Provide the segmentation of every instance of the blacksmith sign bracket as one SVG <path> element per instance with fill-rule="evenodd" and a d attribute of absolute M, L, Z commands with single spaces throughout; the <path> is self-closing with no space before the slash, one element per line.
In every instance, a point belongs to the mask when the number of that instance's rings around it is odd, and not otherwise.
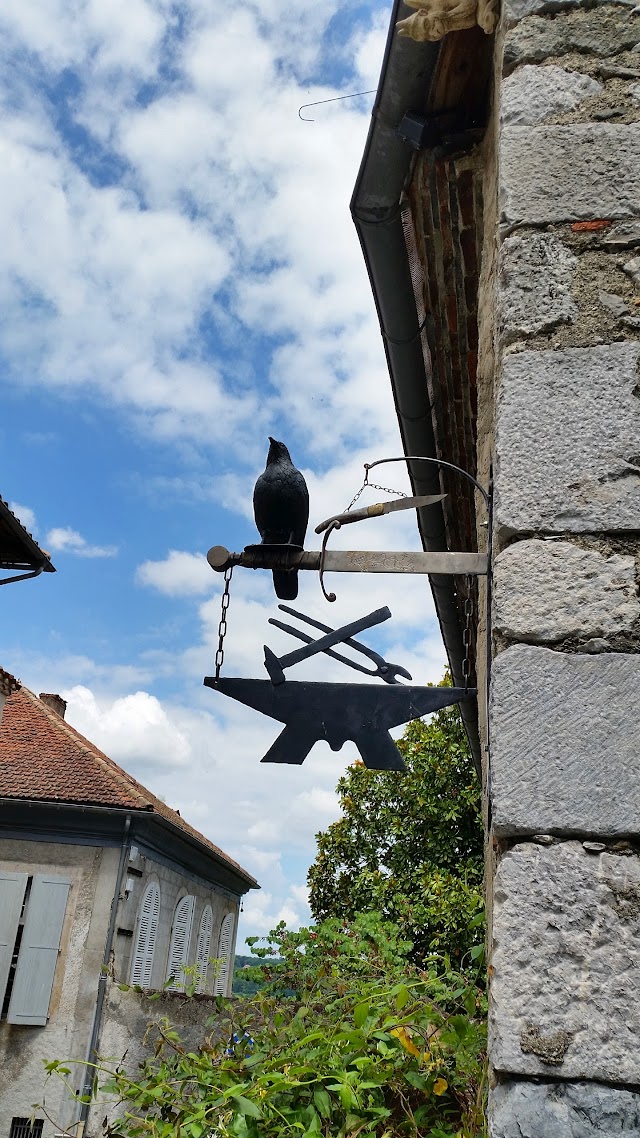
<path fill-rule="evenodd" d="M 225 575 L 214 676 L 205 678 L 204 684 L 284 724 L 284 729 L 261 761 L 271 763 L 301 764 L 316 741 L 325 740 L 334 751 L 350 740 L 356 744 L 367 767 L 380 770 L 404 770 L 404 763 L 389 730 L 409 720 L 476 696 L 477 690 L 470 686 L 472 619 L 473 604 L 470 579 L 465 597 L 462 670 L 463 688 L 420 687 L 399 682 L 398 676 L 412 680 L 408 672 L 353 637 L 392 616 L 386 606 L 336 630 L 283 604 L 279 609 L 326 634 L 318 639 L 276 618 L 268 622 L 306 645 L 279 657 L 266 645 L 264 663 L 269 680 L 221 678 L 231 575 L 235 566 L 275 571 L 312 570 L 318 572 L 324 597 L 331 602 L 337 598 L 324 587 L 323 572 L 422 574 L 441 576 L 487 576 L 486 602 L 489 613 L 492 518 L 491 494 L 472 475 L 447 461 L 420 456 L 405 456 L 365 464 L 365 480 L 345 512 L 328 518 L 316 527 L 316 534 L 324 533 L 321 551 L 305 551 L 300 544 L 254 544 L 235 554 L 220 546 L 213 546 L 206 555 L 211 568 Z M 461 475 L 481 494 L 487 510 L 487 552 L 419 552 L 343 551 L 327 550 L 328 536 L 343 525 L 401 510 L 426 508 L 441 502 L 445 495 L 406 497 L 352 510 L 365 486 L 397 493 L 369 483 L 369 471 L 380 464 L 400 461 L 432 463 Z M 384 688 L 364 684 L 285 682 L 285 669 L 321 652 L 356 670 L 384 681 Z M 376 666 L 372 669 L 335 651 L 335 645 L 344 645 L 367 657 Z"/>
<path fill-rule="evenodd" d="M 368 484 L 369 471 L 382 464 L 401 461 L 430 463 L 452 471 L 467 479 L 482 496 L 488 512 L 486 552 L 423 552 L 347 551 L 327 549 L 327 541 L 331 533 L 346 524 L 404 508 L 417 508 L 437 504 L 444 496 L 405 498 L 393 503 L 382 503 L 332 516 L 315 528 L 317 533 L 325 532 L 321 551 L 306 551 L 294 546 L 249 545 L 240 553 L 231 552 L 222 545 L 212 546 L 207 555 L 208 564 L 217 572 L 224 572 L 235 566 L 253 569 L 276 570 L 311 570 L 319 573 L 324 594 L 327 599 L 335 600 L 335 595 L 326 593 L 322 579 L 325 572 L 346 573 L 369 573 L 477 576 L 487 575 L 491 556 L 491 494 L 468 472 L 446 461 L 422 456 L 404 456 L 365 463 L 365 480 L 363 488 Z"/>

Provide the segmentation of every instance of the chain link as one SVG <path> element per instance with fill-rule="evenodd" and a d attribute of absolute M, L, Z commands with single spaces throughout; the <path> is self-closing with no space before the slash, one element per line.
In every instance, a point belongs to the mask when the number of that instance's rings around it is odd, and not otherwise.
<path fill-rule="evenodd" d="M 376 489 L 388 494 L 392 494 L 397 496 L 405 498 L 409 496 L 405 492 L 392 488 L 385 487 L 378 484 L 368 483 L 368 484 L 372 489 Z"/>
<path fill-rule="evenodd" d="M 346 513 L 350 512 L 352 508 L 358 500 L 367 486 L 369 482 L 365 479 L 364 483 L 356 493 L 349 504 L 346 508 L 344 512 Z"/>
<path fill-rule="evenodd" d="M 384 493 L 406 498 L 408 495 L 402 491 L 369 482 L 368 469 L 365 469 L 365 476 L 363 484 L 354 496 L 344 512 L 349 513 L 367 487 L 380 491 Z"/>
<path fill-rule="evenodd" d="M 215 657 L 215 682 L 219 679 L 220 674 L 224 660 L 224 641 L 227 631 L 227 612 L 230 602 L 230 586 L 233 570 L 233 566 L 226 569 L 224 576 L 224 588 L 221 601 L 221 614 L 218 629 L 218 646 Z"/>
<path fill-rule="evenodd" d="M 465 693 L 468 691 L 470 682 L 471 658 L 471 639 L 473 610 L 472 583 L 472 578 L 468 576 L 466 580 L 467 589 L 464 606 L 465 627 L 463 633 L 463 641 L 464 653 L 462 665 L 462 672 L 464 683 L 464 689 Z"/>

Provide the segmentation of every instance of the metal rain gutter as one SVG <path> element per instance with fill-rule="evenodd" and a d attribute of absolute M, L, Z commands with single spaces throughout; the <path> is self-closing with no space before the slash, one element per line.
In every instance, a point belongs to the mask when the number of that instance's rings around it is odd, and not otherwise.
<path fill-rule="evenodd" d="M 411 11 L 399 0 L 395 0 L 372 120 L 351 203 L 351 211 L 362 248 L 380 324 L 403 445 L 406 453 L 437 457 L 418 316 L 402 224 L 400 198 L 411 168 L 413 151 L 395 132 L 405 113 L 425 110 L 437 68 L 440 44 L 428 43 L 419 45 L 396 34 L 395 22 Z M 430 585 L 454 685 L 462 687 L 463 636 L 453 579 L 431 575 Z M 447 551 L 444 513 L 440 503 L 418 511 L 418 523 L 424 549 L 433 552 Z M 471 700 L 459 705 L 476 769 L 482 771 L 477 704 Z M 434 466 L 407 464 L 414 494 L 440 494 L 440 479 Z"/>
<path fill-rule="evenodd" d="M 106 937 L 101 971 L 98 982 L 98 989 L 90 1039 L 89 1044 L 77 1126 L 77 1138 L 83 1138 L 92 1101 L 93 1088 L 99 1056 L 97 1052 L 105 998 L 120 896 L 131 845 L 130 834 L 132 817 L 129 812 L 126 816 L 111 908 L 109 924 Z"/>

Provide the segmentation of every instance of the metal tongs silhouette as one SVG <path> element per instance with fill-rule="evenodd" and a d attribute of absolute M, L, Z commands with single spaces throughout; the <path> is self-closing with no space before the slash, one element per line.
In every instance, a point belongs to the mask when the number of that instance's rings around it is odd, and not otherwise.
<path fill-rule="evenodd" d="M 284 668 L 293 664 L 318 652 L 322 652 L 352 668 L 370 676 L 378 677 L 390 684 L 398 684 L 398 675 L 411 681 L 412 675 L 401 666 L 387 661 L 384 657 L 367 646 L 348 636 L 340 635 L 339 639 L 333 639 L 334 633 L 344 633 L 348 629 L 337 630 L 281 603 L 278 608 L 282 611 L 303 621 L 328 635 L 318 640 L 297 629 L 274 618 L 269 618 L 270 624 L 311 646 L 311 650 L 306 652 L 302 649 L 279 658 L 265 646 L 265 666 L 274 684 L 284 682 Z M 333 650 L 329 645 L 336 642 L 343 643 L 368 657 L 377 665 L 374 669 L 370 669 Z M 383 608 L 353 624 L 360 625 L 357 631 L 390 618 L 392 612 L 387 608 Z"/>

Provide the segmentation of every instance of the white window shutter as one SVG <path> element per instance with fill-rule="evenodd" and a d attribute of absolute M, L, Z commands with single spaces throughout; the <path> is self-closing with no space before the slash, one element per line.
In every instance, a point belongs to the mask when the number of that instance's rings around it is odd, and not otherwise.
<path fill-rule="evenodd" d="M 219 969 L 215 985 L 215 994 L 227 995 L 227 991 L 231 962 L 231 953 L 233 945 L 234 921 L 234 913 L 227 913 L 222 922 L 219 939 L 218 953 Z"/>
<path fill-rule="evenodd" d="M 34 875 L 26 912 L 24 927 L 7 1019 L 9 1023 L 27 1025 L 46 1025 L 65 913 L 71 881 L 63 878 L 46 875 Z"/>
<path fill-rule="evenodd" d="M 154 882 L 149 882 L 141 901 L 139 910 L 137 936 L 132 961 L 130 979 L 131 983 L 146 988 L 150 988 L 151 980 L 154 950 L 159 920 L 160 902 L 160 893 L 158 885 Z"/>
<path fill-rule="evenodd" d="M 206 988 L 207 975 L 210 955 L 213 923 L 212 905 L 207 904 L 204 908 L 200 924 L 196 954 L 196 963 L 198 967 L 198 973 L 197 992 L 204 992 Z"/>
<path fill-rule="evenodd" d="M 4 999 L 16 938 L 28 877 L 27 873 L 13 873 L 2 871 L 0 875 L 0 1008 Z"/>
<path fill-rule="evenodd" d="M 167 967 L 166 979 L 171 982 L 166 985 L 167 990 L 184 990 L 185 980 L 182 970 L 188 959 L 190 937 L 195 901 L 195 896 L 185 896 L 178 903 L 175 910 L 170 948 Z"/>

